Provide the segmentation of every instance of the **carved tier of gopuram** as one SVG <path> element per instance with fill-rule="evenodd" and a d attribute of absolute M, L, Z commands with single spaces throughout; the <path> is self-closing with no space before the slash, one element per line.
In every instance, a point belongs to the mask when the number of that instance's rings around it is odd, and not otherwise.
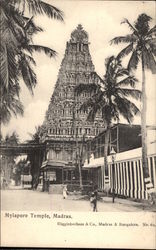
<path fill-rule="evenodd" d="M 53 92 L 42 128 L 43 132 L 41 135 L 41 141 L 46 143 L 46 156 L 41 169 L 47 169 L 50 177 L 50 184 L 52 179 L 54 183 L 61 183 L 67 180 L 74 178 L 74 170 L 76 165 L 80 159 L 84 159 L 85 155 L 85 150 L 86 140 L 95 136 L 105 128 L 100 113 L 96 117 L 94 122 L 87 122 L 87 112 L 83 112 L 79 110 L 81 104 L 87 99 L 88 93 L 84 93 L 77 97 L 74 93 L 75 86 L 84 83 L 86 84 L 93 83 L 97 84 L 98 80 L 89 50 L 88 33 L 84 31 L 82 26 L 79 25 L 71 34 L 71 38 L 69 42 L 67 42 L 66 47 L 65 54 L 58 74 L 58 78 Z"/>

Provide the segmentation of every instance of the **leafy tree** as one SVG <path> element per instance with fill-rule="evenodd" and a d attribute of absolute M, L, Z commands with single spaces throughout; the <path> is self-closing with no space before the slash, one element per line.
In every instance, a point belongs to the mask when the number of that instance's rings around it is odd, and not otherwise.
<path fill-rule="evenodd" d="M 106 128 L 105 134 L 104 151 L 105 169 L 107 169 L 107 159 L 110 130 L 113 121 L 119 121 L 120 115 L 124 117 L 130 124 L 133 120 L 134 115 L 138 114 L 139 110 L 135 104 L 128 99 L 131 98 L 136 99 L 141 98 L 141 91 L 134 89 L 136 81 L 137 81 L 135 77 L 130 75 L 128 70 L 122 67 L 120 60 L 113 56 L 106 59 L 106 72 L 102 80 L 95 72 L 95 77 L 99 79 L 99 84 L 79 84 L 75 89 L 76 94 L 78 95 L 85 91 L 86 92 L 90 93 L 91 97 L 89 98 L 82 104 L 80 109 L 84 111 L 89 111 L 87 120 L 91 121 L 95 121 L 94 120 L 96 116 L 97 112 L 101 111 L 103 120 Z"/>
<path fill-rule="evenodd" d="M 3 143 L 5 144 L 12 145 L 17 145 L 19 142 L 19 136 L 18 135 L 15 131 L 10 135 L 7 134 L 4 139 Z"/>
<path fill-rule="evenodd" d="M 142 142 L 142 160 L 144 175 L 145 177 L 149 177 L 149 172 L 147 162 L 147 138 L 146 123 L 147 101 L 145 86 L 146 85 L 145 70 L 148 69 L 154 74 L 156 73 L 156 63 L 155 59 L 156 53 L 156 25 L 152 28 L 150 28 L 149 23 L 152 19 L 151 17 L 143 13 L 143 14 L 139 15 L 137 20 L 133 25 L 126 19 L 122 22 L 127 24 L 131 31 L 131 33 L 127 35 L 123 36 L 116 37 L 110 42 L 115 44 L 124 43 L 129 44 L 119 53 L 118 58 L 120 59 L 127 55 L 131 53 L 130 59 L 128 65 L 128 70 L 132 70 L 137 68 L 139 62 L 141 62 L 142 76 L 142 108 L 141 112 Z"/>
<path fill-rule="evenodd" d="M 15 165 L 15 155 L 11 153 L 10 153 L 6 155 L 2 155 L 1 158 L 0 164 L 1 168 L 1 171 L 8 182 L 11 179 L 14 165 Z M 17 145 L 19 141 L 19 137 L 17 133 L 15 132 L 14 132 L 10 135 L 7 134 L 4 139 L 2 137 L 1 143 L 4 145 L 9 146 L 13 145 Z"/>
<path fill-rule="evenodd" d="M 37 188 L 39 178 L 40 174 L 40 168 L 43 158 L 43 153 L 44 153 L 42 149 L 35 149 L 30 153 L 28 155 L 28 160 L 30 161 L 31 167 L 30 172 L 32 176 L 32 188 Z M 41 127 L 39 126 L 34 128 L 36 129 L 36 130 L 34 134 L 30 134 L 32 138 L 32 139 L 28 141 L 28 143 L 33 144 L 38 144 L 39 146 L 40 140 L 40 131 Z"/>
<path fill-rule="evenodd" d="M 23 106 L 18 96 L 17 95 L 17 86 L 15 85 L 13 86 L 8 86 L 8 88 L 1 88 L 0 93 L 1 98 L 0 107 L 0 124 L 7 124 L 13 115 L 17 116 L 17 114 L 22 115 L 23 115 Z"/>
<path fill-rule="evenodd" d="M 50 57 L 57 55 L 55 51 L 47 47 L 33 44 L 32 38 L 33 34 L 43 31 L 40 27 L 36 26 L 33 21 L 33 16 L 38 14 L 46 14 L 48 17 L 63 21 L 63 14 L 60 10 L 55 7 L 44 2 L 39 0 L 0 0 L 0 14 L 1 18 L 0 23 L 1 36 L 0 51 L 0 58 L 1 62 L 0 69 L 0 73 L 1 89 L 0 94 L 2 97 L 0 109 L 1 113 L 1 123 L 7 123 L 10 119 L 12 114 L 18 114 L 23 115 L 23 107 L 19 99 L 20 87 L 20 82 L 22 78 L 31 93 L 33 93 L 33 88 L 37 85 L 36 75 L 33 68 L 36 64 L 36 63 L 33 57 L 33 52 L 43 52 Z M 25 10 L 34 15 L 30 18 L 25 16 Z"/>
<path fill-rule="evenodd" d="M 28 159 L 21 159 L 17 162 L 19 163 L 14 164 L 13 174 L 13 178 L 15 181 L 15 185 L 18 185 L 21 181 L 21 175 L 28 175 L 30 171 L 30 163 L 26 160 Z"/>

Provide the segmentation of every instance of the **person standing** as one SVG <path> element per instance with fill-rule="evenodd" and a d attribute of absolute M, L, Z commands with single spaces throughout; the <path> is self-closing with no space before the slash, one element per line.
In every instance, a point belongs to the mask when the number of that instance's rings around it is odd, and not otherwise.
<path fill-rule="evenodd" d="M 66 199 L 67 197 L 67 188 L 66 184 L 63 188 L 63 199 Z"/>
<path fill-rule="evenodd" d="M 90 201 L 93 206 L 93 212 L 97 212 L 97 206 L 98 192 L 97 187 L 95 187 L 94 190 L 91 195 Z"/>

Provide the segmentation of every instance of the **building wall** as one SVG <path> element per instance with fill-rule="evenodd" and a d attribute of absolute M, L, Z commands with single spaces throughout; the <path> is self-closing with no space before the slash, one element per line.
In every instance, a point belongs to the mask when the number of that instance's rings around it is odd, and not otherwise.
<path fill-rule="evenodd" d="M 114 125 L 111 129 L 111 133 L 109 142 L 108 153 L 108 155 L 112 147 L 114 148 L 116 152 L 121 152 L 137 148 L 141 146 L 141 137 L 140 135 L 141 131 L 141 127 L 138 125 L 134 125 L 132 126 L 124 124 L 116 124 L 118 125 Z M 103 157 L 104 155 L 104 148 L 105 136 L 105 132 L 102 132 L 94 138 L 89 140 L 88 140 L 87 144 L 88 156 L 88 160 L 93 152 L 95 158 Z"/>
<path fill-rule="evenodd" d="M 138 148 L 118 153 L 117 153 L 113 165 L 111 156 L 108 156 L 107 160 L 108 162 L 108 186 L 112 194 L 113 190 L 113 172 L 114 170 L 115 193 L 116 195 L 123 196 L 136 199 L 148 199 L 148 193 L 153 192 L 156 188 L 156 143 L 149 143 L 147 148 L 148 162 L 148 166 L 151 186 L 146 188 L 144 180 L 143 172 L 142 159 L 142 147 Z M 88 169 L 89 171 L 97 174 L 98 169 L 100 169 L 101 178 L 98 180 L 97 184 L 100 190 L 104 190 L 106 186 L 107 176 L 105 176 L 104 165 L 104 161 L 103 157 L 95 159 L 91 159 L 89 164 L 84 165 L 84 170 Z"/>
<path fill-rule="evenodd" d="M 57 160 L 55 161 L 59 160 L 66 161 L 70 161 L 72 160 L 72 156 L 70 152 L 65 150 L 60 150 L 58 151 L 54 149 L 49 149 L 47 153 L 47 160 Z"/>
<path fill-rule="evenodd" d="M 110 155 L 108 158 L 108 162 L 109 166 L 108 165 L 109 173 L 109 180 L 111 191 L 112 193 L 112 182 L 113 184 L 112 175 L 113 168 L 114 166 L 115 178 L 115 192 L 116 194 L 132 198 L 141 199 L 148 199 L 148 193 L 146 189 L 144 180 L 142 163 L 141 154 L 141 148 L 137 148 L 137 149 L 130 150 L 125 152 L 122 152 L 116 155 L 115 163 L 113 167 L 112 162 Z M 148 147 L 148 166 L 151 183 L 153 184 L 153 189 L 156 189 L 156 144 L 149 144 Z"/>

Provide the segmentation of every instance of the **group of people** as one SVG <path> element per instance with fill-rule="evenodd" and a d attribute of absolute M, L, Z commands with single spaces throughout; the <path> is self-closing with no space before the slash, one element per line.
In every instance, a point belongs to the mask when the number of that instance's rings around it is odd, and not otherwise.
<path fill-rule="evenodd" d="M 97 187 L 95 186 L 93 191 L 92 192 L 90 196 L 90 203 L 93 208 L 93 212 L 97 212 L 97 207 L 98 193 Z M 67 185 L 64 185 L 63 188 L 63 199 L 66 199 L 68 194 L 67 187 Z"/>

